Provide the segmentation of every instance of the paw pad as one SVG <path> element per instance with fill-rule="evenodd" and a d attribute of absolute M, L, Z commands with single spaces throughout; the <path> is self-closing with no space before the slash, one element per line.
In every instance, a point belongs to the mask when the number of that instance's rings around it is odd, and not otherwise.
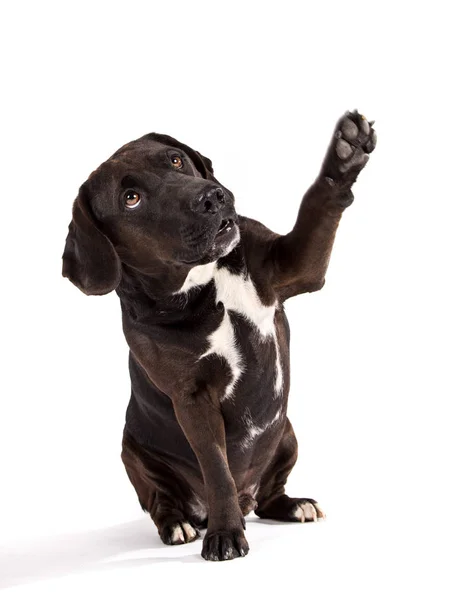
<path fill-rule="evenodd" d="M 375 148 L 377 139 L 376 133 L 373 128 L 374 121 L 369 122 L 365 116 L 356 110 L 345 113 L 337 123 L 333 138 L 323 165 L 322 173 L 324 177 L 333 179 L 336 184 L 351 186 L 368 161 L 369 155 Z"/>
<path fill-rule="evenodd" d="M 350 170 L 355 170 L 360 171 L 365 165 L 369 158 L 369 153 L 374 150 L 376 143 L 376 135 L 370 123 L 365 116 L 360 114 L 356 110 L 352 112 L 347 112 L 338 123 L 335 135 L 336 140 L 335 147 L 335 152 L 339 160 L 338 169 L 342 174 Z"/>

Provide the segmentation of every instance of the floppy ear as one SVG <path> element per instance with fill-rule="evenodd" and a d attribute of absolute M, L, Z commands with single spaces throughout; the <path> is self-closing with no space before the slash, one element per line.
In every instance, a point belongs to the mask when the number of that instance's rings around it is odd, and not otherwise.
<path fill-rule="evenodd" d="M 206 173 L 206 179 L 215 179 L 214 174 L 212 163 L 212 161 L 208 158 L 204 156 L 197 151 L 195 151 L 198 156 L 201 160 L 204 166 Z"/>
<path fill-rule="evenodd" d="M 115 290 L 121 279 L 121 262 L 111 242 L 96 226 L 89 204 L 85 187 L 81 186 L 78 196 L 73 205 L 72 221 L 71 221 L 63 255 L 63 265 L 62 274 L 87 295 L 103 295 Z"/>
<path fill-rule="evenodd" d="M 191 158 L 195 166 L 205 179 L 210 179 L 216 181 L 214 175 L 212 161 L 208 158 L 172 137 L 164 134 L 150 133 L 147 137 L 156 141 L 157 141 L 180 148 Z"/>

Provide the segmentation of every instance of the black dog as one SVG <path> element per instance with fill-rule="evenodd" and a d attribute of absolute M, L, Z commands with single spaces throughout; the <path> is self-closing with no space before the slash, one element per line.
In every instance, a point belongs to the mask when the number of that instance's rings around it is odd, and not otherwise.
<path fill-rule="evenodd" d="M 293 295 L 321 290 L 341 214 L 353 199 L 351 188 L 375 146 L 375 132 L 365 118 L 356 111 L 340 119 L 319 175 L 303 199 L 295 226 L 289 234 L 280 237 L 256 221 L 236 215 L 233 194 L 215 179 L 210 160 L 170 137 L 151 133 L 121 148 L 82 184 L 74 206 L 63 258 L 63 274 L 86 294 L 104 294 L 116 290 L 121 302 L 124 332 L 130 348 L 129 365 L 133 389 L 126 417 L 122 458 L 143 510 L 149 511 L 165 544 L 187 543 L 199 537 L 198 528 L 207 527 L 201 556 L 209 560 L 224 560 L 246 555 L 249 549 L 244 533 L 244 516 L 254 509 L 258 516 L 285 521 L 312 521 L 324 516 L 314 499 L 287 497 L 283 488 L 297 457 L 297 443 L 286 413 L 289 388 L 289 329 L 282 302 Z"/>

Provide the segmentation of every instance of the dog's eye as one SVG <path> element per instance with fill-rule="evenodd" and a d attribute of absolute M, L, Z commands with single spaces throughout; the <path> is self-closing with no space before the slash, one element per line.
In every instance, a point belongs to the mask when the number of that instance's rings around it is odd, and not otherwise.
<path fill-rule="evenodd" d="M 128 190 L 125 194 L 125 202 L 126 206 L 130 208 L 134 208 L 139 205 L 140 201 L 141 201 L 140 196 L 138 193 L 133 190 Z"/>
<path fill-rule="evenodd" d="M 176 155 L 173 155 L 171 158 L 171 162 L 173 166 L 177 169 L 179 169 L 183 167 L 183 162 L 180 156 Z"/>

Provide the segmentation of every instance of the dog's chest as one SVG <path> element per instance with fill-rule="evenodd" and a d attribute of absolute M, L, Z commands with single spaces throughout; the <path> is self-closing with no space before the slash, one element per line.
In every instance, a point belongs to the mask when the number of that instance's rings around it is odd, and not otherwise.
<path fill-rule="evenodd" d="M 238 396 L 245 386 L 257 387 L 263 383 L 257 379 L 264 379 L 262 392 L 274 399 L 282 394 L 283 382 L 283 373 L 277 336 L 275 316 L 277 305 L 268 306 L 263 304 L 249 275 L 233 273 L 225 267 L 218 268 L 215 263 L 192 268 L 180 291 L 188 294 L 190 289 L 213 282 L 215 287 L 215 303 L 223 306 L 224 310 L 222 319 L 218 326 L 206 336 L 206 350 L 198 357 L 199 361 L 215 355 L 226 361 L 231 374 L 231 378 L 225 389 L 222 401 Z"/>

